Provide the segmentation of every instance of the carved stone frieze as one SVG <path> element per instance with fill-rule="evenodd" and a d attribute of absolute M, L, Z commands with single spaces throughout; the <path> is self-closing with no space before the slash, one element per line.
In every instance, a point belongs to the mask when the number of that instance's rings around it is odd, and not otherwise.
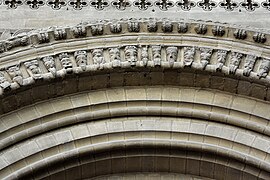
<path fill-rule="evenodd" d="M 130 63 L 131 66 L 135 66 L 137 61 L 138 61 L 137 51 L 137 47 L 135 46 L 126 46 L 124 50 L 125 54 L 125 60 Z"/>
<path fill-rule="evenodd" d="M 249 76 L 255 65 L 257 57 L 254 55 L 247 55 L 245 59 L 245 61 L 243 73 L 244 76 Z"/>
<path fill-rule="evenodd" d="M 193 62 L 194 62 L 194 58 L 195 54 L 196 50 L 195 52 L 195 47 L 184 47 L 184 58 L 183 63 L 184 67 L 186 66 L 191 67 Z"/>
<path fill-rule="evenodd" d="M 231 56 L 231 60 L 229 66 L 229 74 L 235 74 L 235 73 L 239 66 L 242 58 L 243 54 L 235 52 L 232 52 Z"/>
<path fill-rule="evenodd" d="M 212 54 L 212 52 L 213 50 L 209 48 L 200 48 L 200 59 L 203 70 L 204 69 L 206 68 L 207 64 L 209 64 Z"/>
<path fill-rule="evenodd" d="M 260 78 L 264 78 L 268 75 L 270 68 L 270 60 L 268 59 L 264 59 L 266 58 L 262 59 L 261 66 L 260 64 L 259 70 L 257 74 L 258 77 Z"/>

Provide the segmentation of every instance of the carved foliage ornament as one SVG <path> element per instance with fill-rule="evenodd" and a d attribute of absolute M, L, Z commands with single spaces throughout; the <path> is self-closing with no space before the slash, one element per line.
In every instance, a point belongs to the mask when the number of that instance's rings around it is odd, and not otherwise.
<path fill-rule="evenodd" d="M 164 22 L 163 20 L 162 27 L 162 31 L 166 33 L 167 32 L 172 32 L 173 30 L 173 25 L 171 21 L 165 20 Z"/>
<path fill-rule="evenodd" d="M 135 20 L 132 20 L 128 22 L 128 31 L 131 32 L 139 32 L 140 30 L 140 26 L 139 22 Z"/>
<path fill-rule="evenodd" d="M 225 28 L 222 26 L 213 26 L 212 31 L 213 35 L 216 36 L 221 36 L 222 37 L 225 33 Z"/>
<path fill-rule="evenodd" d="M 155 1 L 154 5 L 160 8 L 160 9 L 164 11 L 168 10 L 168 8 L 170 8 L 174 6 L 174 2 L 173 1 L 165 0 L 158 0 L 160 1 Z"/>
<path fill-rule="evenodd" d="M 66 39 L 67 35 L 66 31 L 64 30 L 66 29 L 55 29 L 54 32 L 54 36 L 56 40 L 59 40 Z"/>
<path fill-rule="evenodd" d="M 147 28 L 149 32 L 156 32 L 158 28 L 157 26 L 157 22 L 154 20 L 150 20 L 147 25 Z"/>
<path fill-rule="evenodd" d="M 153 6 L 152 2 L 147 0 L 136 0 L 136 2 L 135 0 L 133 4 L 136 8 L 137 7 L 141 10 L 146 10 L 150 7 Z"/>
<path fill-rule="evenodd" d="M 71 6 L 76 10 L 81 10 L 82 8 L 87 6 L 88 4 L 89 3 L 85 0 L 70 0 L 68 3 L 69 6 Z"/>
<path fill-rule="evenodd" d="M 258 4 L 260 3 L 255 2 L 252 0 L 245 0 L 245 1 L 240 3 L 240 6 L 244 8 L 248 11 L 254 11 L 257 7 L 258 9 L 260 5 Z"/>
<path fill-rule="evenodd" d="M 46 3 L 42 0 L 26 0 L 25 3 L 25 4 L 30 5 L 28 6 L 32 9 L 38 9 L 39 7 L 44 5 Z"/>
<path fill-rule="evenodd" d="M 196 30 L 194 31 L 198 34 L 204 34 L 202 35 L 206 34 L 207 30 L 207 26 L 204 24 L 197 24 L 194 29 Z"/>
<path fill-rule="evenodd" d="M 241 29 L 236 29 L 234 32 L 234 37 L 237 39 L 242 39 L 242 40 L 246 39 L 247 35 L 247 32 L 245 30 Z"/>
<path fill-rule="evenodd" d="M 238 3 L 235 2 L 231 0 L 223 0 L 223 1 L 219 3 L 219 6 L 223 8 L 228 11 L 232 11 L 239 6 Z"/>
<path fill-rule="evenodd" d="M 188 27 L 187 23 L 181 22 L 179 23 L 178 24 L 178 32 L 181 33 L 186 33 L 188 31 Z"/>
<path fill-rule="evenodd" d="M 126 8 L 131 6 L 131 5 L 130 1 L 126 0 L 113 0 L 115 1 L 111 1 L 113 2 L 111 3 L 113 7 L 117 8 L 119 10 L 125 10 Z"/>
<path fill-rule="evenodd" d="M 253 35 L 253 40 L 258 43 L 265 43 L 267 39 L 266 38 L 265 34 L 261 33 L 258 33 L 258 32 Z"/>
<path fill-rule="evenodd" d="M 67 5 L 67 4 L 66 0 L 48 0 L 46 4 L 52 8 L 52 9 L 57 10 L 62 9 L 60 8 Z"/>
<path fill-rule="evenodd" d="M 8 8 L 12 9 L 16 9 L 17 7 L 22 5 L 23 3 L 23 1 L 21 0 L 4 0 L 3 3 L 5 6 L 6 4 Z"/>
<path fill-rule="evenodd" d="M 92 25 L 91 27 L 91 31 L 92 35 L 96 36 L 97 35 L 102 35 L 103 33 L 103 29 L 104 31 L 103 26 L 102 24 L 97 24 L 99 25 Z"/>
<path fill-rule="evenodd" d="M 48 43 L 49 41 L 49 37 L 48 32 L 41 32 L 37 34 L 38 39 L 40 44 L 43 43 Z"/>
<path fill-rule="evenodd" d="M 210 11 L 214 8 L 217 7 L 217 3 L 213 1 L 209 0 L 203 0 L 197 3 L 198 7 L 200 7 L 204 10 L 206 11 Z"/>
<path fill-rule="evenodd" d="M 73 28 L 72 29 L 73 33 L 76 38 L 81 37 L 85 37 L 86 35 L 86 27 L 82 25 L 79 25 Z"/>
<path fill-rule="evenodd" d="M 104 8 L 109 6 L 109 2 L 105 0 L 94 0 L 90 1 L 90 6 L 94 7 L 96 10 L 103 10 Z"/>
<path fill-rule="evenodd" d="M 120 33 L 122 30 L 122 25 L 119 23 L 114 23 L 110 24 L 110 31 L 113 33 Z"/>
<path fill-rule="evenodd" d="M 262 7 L 263 7 L 270 11 L 270 0 L 267 0 L 261 3 Z"/>
<path fill-rule="evenodd" d="M 181 9 L 185 11 L 189 11 L 191 8 L 195 7 L 196 3 L 194 1 L 188 0 L 180 0 L 182 1 L 177 1 L 176 4 L 176 6 L 180 7 Z"/>

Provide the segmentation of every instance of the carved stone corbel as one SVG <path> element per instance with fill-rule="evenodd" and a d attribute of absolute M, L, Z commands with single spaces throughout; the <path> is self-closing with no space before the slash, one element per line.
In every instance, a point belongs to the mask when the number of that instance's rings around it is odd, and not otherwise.
<path fill-rule="evenodd" d="M 243 54 L 235 52 L 232 52 L 231 56 L 231 60 L 229 66 L 229 74 L 235 74 L 235 73 L 239 66 L 241 61 L 241 59 L 243 55 Z"/>
<path fill-rule="evenodd" d="M 152 52 L 153 58 L 154 66 L 161 66 L 161 46 L 159 45 L 154 45 L 156 46 L 152 46 Z"/>
<path fill-rule="evenodd" d="M 260 64 L 259 70 L 257 74 L 258 77 L 260 78 L 264 78 L 268 75 L 270 68 L 270 59 L 264 59 L 266 58 L 262 59 L 261 66 Z"/>
<path fill-rule="evenodd" d="M 124 50 L 125 56 L 125 60 L 130 63 L 131 66 L 135 66 L 137 61 L 138 61 L 137 52 L 137 47 L 135 46 L 126 46 Z"/>
<path fill-rule="evenodd" d="M 74 54 L 75 60 L 78 67 L 79 67 L 84 71 L 86 70 L 87 62 L 87 52 L 82 50 L 78 51 L 77 50 Z"/>
<path fill-rule="evenodd" d="M 145 46 L 141 48 L 141 59 L 142 61 L 144 66 L 146 66 L 148 63 L 149 57 L 148 52 L 148 48 L 149 47 Z"/>
<path fill-rule="evenodd" d="M 116 47 L 112 48 L 109 48 L 108 50 L 110 58 L 110 60 L 112 63 L 112 67 L 121 67 L 121 60 L 120 53 L 120 49 Z"/>
<path fill-rule="evenodd" d="M 217 58 L 216 71 L 221 71 L 223 66 L 224 66 L 224 62 L 225 63 L 228 52 L 229 51 L 223 50 L 218 50 L 217 53 Z"/>
<path fill-rule="evenodd" d="M 103 54 L 103 49 L 94 49 L 93 51 L 92 49 L 93 61 L 94 65 L 96 65 L 98 69 L 103 69 L 104 67 L 105 60 Z"/>
<path fill-rule="evenodd" d="M 212 52 L 213 50 L 209 48 L 200 48 L 200 53 L 201 51 L 200 56 L 200 61 L 202 66 L 202 70 L 203 68 L 204 70 L 209 63 L 212 55 Z"/>
<path fill-rule="evenodd" d="M 86 27 L 83 25 L 79 25 L 77 26 L 72 28 L 72 32 L 73 32 L 75 38 L 84 37 L 86 36 Z"/>
<path fill-rule="evenodd" d="M 183 63 L 184 67 L 189 66 L 187 67 L 191 67 L 193 62 L 194 62 L 195 51 L 195 47 L 184 47 L 184 58 Z"/>
<path fill-rule="evenodd" d="M 249 76 L 254 67 L 254 66 L 256 62 L 257 57 L 253 55 L 247 55 L 245 59 L 245 61 L 243 73 L 244 76 Z"/>
<path fill-rule="evenodd" d="M 72 67 L 73 69 L 72 63 L 69 57 L 68 53 L 62 53 L 59 55 L 59 59 L 61 63 L 63 68 L 66 72 L 67 73 L 69 74 L 73 72 L 73 71 Z"/>
<path fill-rule="evenodd" d="M 61 40 L 66 39 L 67 35 L 66 31 L 64 30 L 66 29 L 55 29 L 54 32 L 54 36 L 55 40 Z"/>
<path fill-rule="evenodd" d="M 166 50 L 166 56 L 167 60 L 169 63 L 170 67 L 173 67 L 174 63 L 174 62 L 178 61 L 177 60 L 178 51 L 177 53 L 178 49 L 177 47 L 170 46 L 172 47 L 167 47 Z"/>
<path fill-rule="evenodd" d="M 42 75 L 41 75 L 42 73 L 38 63 L 38 60 L 34 60 L 30 61 L 24 62 L 25 67 L 28 69 L 28 72 L 30 75 L 31 76 L 35 79 L 42 79 Z"/>
<path fill-rule="evenodd" d="M 56 71 L 57 73 L 54 59 L 52 56 L 47 56 L 43 58 L 42 59 L 42 60 L 45 66 L 48 71 L 48 72 L 52 74 L 52 77 L 56 77 Z"/>
<path fill-rule="evenodd" d="M 102 24 L 98 24 L 96 25 L 92 25 L 91 28 L 91 32 L 93 36 L 100 35 L 102 35 L 104 30 L 104 29 Z"/>

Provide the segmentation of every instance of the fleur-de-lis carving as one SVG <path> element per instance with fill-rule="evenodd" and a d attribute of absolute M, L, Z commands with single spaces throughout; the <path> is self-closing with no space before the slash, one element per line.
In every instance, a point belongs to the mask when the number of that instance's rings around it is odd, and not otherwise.
<path fill-rule="evenodd" d="M 51 7 L 52 9 L 57 10 L 58 10 L 62 7 L 67 5 L 67 2 L 64 0 L 48 0 L 47 3 L 47 5 Z"/>
<path fill-rule="evenodd" d="M 176 6 L 180 7 L 181 9 L 185 11 L 189 11 L 191 8 L 195 7 L 196 3 L 192 1 L 188 0 L 180 0 L 182 1 L 177 1 L 176 4 Z"/>
<path fill-rule="evenodd" d="M 168 10 L 168 8 L 170 8 L 174 6 L 173 1 L 165 0 L 161 0 L 157 1 L 154 3 L 156 7 L 157 5 L 161 10 L 166 11 L 164 10 Z"/>
<path fill-rule="evenodd" d="M 90 1 L 90 6 L 95 7 L 95 9 L 99 10 L 103 10 L 104 8 L 109 6 L 109 2 L 108 2 L 105 0 L 94 0 Z"/>
<path fill-rule="evenodd" d="M 19 6 L 23 4 L 22 0 L 5 0 L 3 3 L 3 4 L 8 6 L 8 8 L 15 9 Z"/>
<path fill-rule="evenodd" d="M 239 6 L 238 3 L 235 2 L 230 0 L 225 0 L 219 3 L 220 8 L 221 7 L 228 11 L 232 11 Z"/>
<path fill-rule="evenodd" d="M 24 2 L 28 5 L 30 5 L 28 6 L 32 9 L 38 9 L 39 7 L 44 5 L 45 4 L 44 1 L 40 0 L 27 0 Z"/>
<path fill-rule="evenodd" d="M 207 0 L 203 0 L 199 2 L 198 1 L 197 5 L 202 8 L 202 9 L 206 11 L 210 11 L 214 8 L 217 7 L 217 3 L 213 2 L 215 1 Z"/>
<path fill-rule="evenodd" d="M 71 6 L 76 10 L 81 10 L 82 8 L 87 6 L 88 4 L 88 2 L 84 0 L 70 0 L 68 3 L 69 6 Z"/>
<path fill-rule="evenodd" d="M 124 10 L 127 8 L 125 7 L 130 7 L 131 5 L 130 1 L 124 0 L 114 0 L 116 1 L 112 1 L 112 3 L 111 3 L 113 7 L 117 8 L 119 10 Z"/>
<path fill-rule="evenodd" d="M 152 2 L 151 2 L 147 0 L 135 0 L 137 1 L 133 1 L 135 2 L 133 3 L 135 7 L 137 7 L 141 10 L 147 10 L 149 6 L 150 8 L 152 6 Z"/>
<path fill-rule="evenodd" d="M 240 3 L 240 6 L 244 8 L 248 11 L 254 11 L 257 7 L 258 9 L 260 5 L 258 4 L 260 3 L 254 2 L 252 1 L 254 0 L 245 0 L 245 1 Z"/>
<path fill-rule="evenodd" d="M 261 3 L 262 7 L 263 7 L 269 10 L 270 12 L 270 0 L 267 0 Z"/>

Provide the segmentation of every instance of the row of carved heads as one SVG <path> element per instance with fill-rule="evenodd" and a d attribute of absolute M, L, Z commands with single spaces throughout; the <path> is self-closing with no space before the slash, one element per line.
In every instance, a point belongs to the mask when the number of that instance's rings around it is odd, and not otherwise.
<path fill-rule="evenodd" d="M 180 49 L 175 46 L 170 46 L 164 47 L 160 45 L 144 46 L 129 45 L 124 47 L 113 47 L 104 49 L 102 48 L 93 49 L 89 52 L 85 50 L 76 51 L 73 54 L 69 53 L 61 53 L 56 56 L 49 56 L 21 63 L 17 65 L 6 68 L 6 70 L 0 71 L 0 87 L 5 90 L 12 88 L 12 83 L 14 88 L 31 84 L 35 81 L 42 79 L 48 79 L 58 77 L 62 77 L 68 74 L 75 73 L 79 73 L 85 71 L 91 67 L 97 70 L 100 70 L 104 68 L 106 64 L 111 64 L 111 68 L 120 67 L 123 65 L 131 67 L 139 65 L 140 66 L 146 66 L 151 62 L 153 66 L 161 66 L 166 62 L 169 67 L 174 67 L 175 62 L 179 62 Z M 243 75 L 248 77 L 253 70 L 257 61 L 259 58 L 254 55 L 246 55 L 236 52 L 231 52 L 224 50 L 215 50 L 203 47 L 183 47 L 183 61 L 182 63 L 184 67 L 192 67 L 195 60 L 195 55 L 197 51 L 199 52 L 200 66 L 201 69 L 205 69 L 208 64 L 209 64 L 214 52 L 216 52 L 217 61 L 215 65 L 216 71 L 222 71 L 224 65 L 228 58 L 229 60 L 227 67 L 228 67 L 229 74 L 235 74 L 242 60 L 244 65 L 243 70 Z M 264 78 L 268 75 L 270 68 L 270 60 L 268 59 L 262 58 L 257 74 L 258 78 Z M 107 50 L 108 56 L 104 55 Z"/>

